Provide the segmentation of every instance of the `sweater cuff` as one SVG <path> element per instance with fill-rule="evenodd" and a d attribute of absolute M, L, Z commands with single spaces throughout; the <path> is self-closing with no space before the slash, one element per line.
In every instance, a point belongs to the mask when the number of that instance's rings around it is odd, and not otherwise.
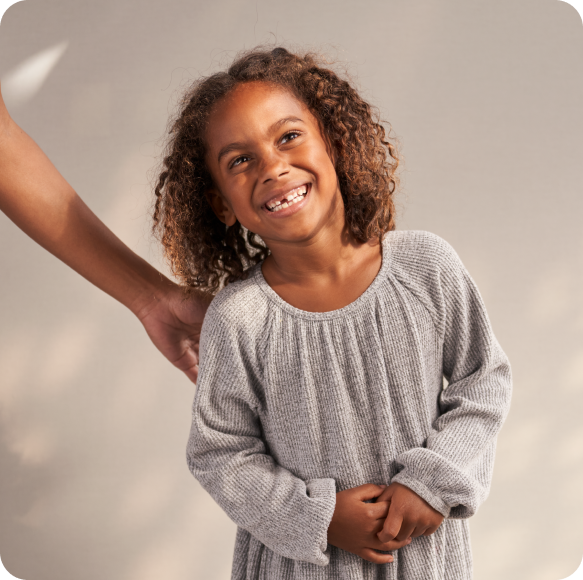
<path fill-rule="evenodd" d="M 310 559 L 311 562 L 320 566 L 324 566 L 328 565 L 330 556 L 327 535 L 328 529 L 335 509 L 336 501 L 336 484 L 334 479 L 327 478 L 325 479 L 317 479 L 306 481 L 306 487 L 307 495 L 312 499 L 317 500 L 320 508 L 314 522 L 317 533 L 314 544 L 316 551 Z"/>
<path fill-rule="evenodd" d="M 391 479 L 391 483 L 397 482 L 409 488 L 423 499 L 434 509 L 441 513 L 446 518 L 449 516 L 451 508 L 438 496 L 433 493 L 426 485 L 418 480 L 411 477 L 405 471 L 401 471 Z"/>

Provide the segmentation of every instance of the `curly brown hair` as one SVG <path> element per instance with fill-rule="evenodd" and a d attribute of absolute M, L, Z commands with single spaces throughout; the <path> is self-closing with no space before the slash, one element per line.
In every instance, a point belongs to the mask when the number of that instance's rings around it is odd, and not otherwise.
<path fill-rule="evenodd" d="M 334 148 L 336 155 L 335 165 L 345 209 L 347 230 L 358 242 L 364 243 L 375 238 L 381 239 L 385 233 L 395 228 L 393 195 L 397 184 L 396 171 L 399 161 L 396 145 L 389 140 L 375 110 L 363 100 L 352 86 L 330 69 L 323 66 L 323 59 L 312 52 L 301 56 L 279 47 L 271 50 L 257 48 L 240 55 L 227 70 L 196 81 L 183 97 L 177 117 L 170 124 L 170 136 L 163 162 L 163 168 L 155 188 L 154 231 L 160 238 L 174 274 L 189 288 L 196 288 L 214 294 L 224 285 L 246 277 L 248 269 L 269 255 L 269 251 L 259 236 L 245 229 L 239 222 L 228 228 L 214 214 L 204 194 L 212 187 L 212 180 L 205 163 L 206 146 L 204 136 L 208 117 L 215 104 L 241 83 L 260 81 L 282 85 L 305 104 L 319 122 L 323 135 Z"/>

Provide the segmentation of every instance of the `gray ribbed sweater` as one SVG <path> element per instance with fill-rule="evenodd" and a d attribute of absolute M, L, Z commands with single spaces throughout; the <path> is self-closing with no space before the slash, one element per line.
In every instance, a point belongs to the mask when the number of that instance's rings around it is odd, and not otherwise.
<path fill-rule="evenodd" d="M 472 574 L 467 520 L 488 495 L 497 434 L 509 408 L 511 377 L 509 363 L 494 336 L 480 294 L 452 247 L 435 235 L 417 230 L 387 233 L 383 243 L 381 269 L 372 284 L 356 301 L 338 310 L 316 314 L 300 310 L 283 301 L 266 282 L 258 264 L 247 279 L 227 286 L 214 298 L 204 321 L 200 345 L 200 369 L 187 452 L 189 469 L 238 527 L 232 578 L 238 580 L 344 579 L 349 580 L 468 580 Z M 396 481 L 408 486 L 447 518 L 432 536 L 415 538 L 411 544 L 395 552 L 394 563 L 376 565 L 326 543 L 327 529 L 335 507 L 335 492 L 367 483 L 388 483 Z M 450 384 L 443 389 L 443 376 Z"/>

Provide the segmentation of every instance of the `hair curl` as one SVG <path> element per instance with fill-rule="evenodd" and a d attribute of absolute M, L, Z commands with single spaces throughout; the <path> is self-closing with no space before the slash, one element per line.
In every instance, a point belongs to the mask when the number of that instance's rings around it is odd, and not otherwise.
<path fill-rule="evenodd" d="M 346 223 L 349 232 L 361 244 L 378 237 L 395 228 L 393 195 L 397 184 L 396 170 L 399 162 L 396 146 L 388 138 L 375 110 L 363 100 L 352 86 L 331 70 L 322 66 L 322 59 L 311 52 L 299 57 L 280 47 L 272 50 L 255 49 L 242 54 L 227 70 L 196 81 L 183 97 L 178 115 L 170 124 L 169 139 L 161 173 L 155 188 L 154 231 L 160 238 L 173 272 L 188 288 L 196 288 L 214 294 L 224 285 L 245 278 L 250 267 L 267 257 L 269 251 L 259 236 L 247 230 L 238 222 L 227 228 L 214 214 L 205 196 L 213 184 L 205 162 L 206 147 L 204 136 L 208 117 L 214 105 L 241 83 L 256 81 L 274 83 L 288 89 L 307 106 L 317 119 L 324 134 L 336 152 L 336 170 L 345 207 Z"/>

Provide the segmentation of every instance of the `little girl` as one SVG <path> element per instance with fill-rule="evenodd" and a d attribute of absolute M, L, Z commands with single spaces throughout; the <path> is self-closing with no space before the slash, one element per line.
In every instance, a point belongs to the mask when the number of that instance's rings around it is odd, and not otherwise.
<path fill-rule="evenodd" d="M 298 56 L 279 49 L 247 52 L 226 71 L 199 81 L 186 96 L 181 113 L 173 125 L 168 155 L 156 191 L 155 223 L 176 273 L 189 285 L 217 293 L 208 310 L 201 333 L 199 376 L 187 453 L 191 472 L 238 526 L 232 576 L 236 580 L 340 579 L 465 580 L 472 578 L 468 520 L 487 496 L 492 472 L 496 436 L 508 410 L 511 387 L 510 364 L 493 335 L 480 294 L 452 247 L 435 235 L 420 231 L 395 231 L 393 197 L 398 156 L 368 105 L 348 83 L 320 65 L 314 55 Z"/>

